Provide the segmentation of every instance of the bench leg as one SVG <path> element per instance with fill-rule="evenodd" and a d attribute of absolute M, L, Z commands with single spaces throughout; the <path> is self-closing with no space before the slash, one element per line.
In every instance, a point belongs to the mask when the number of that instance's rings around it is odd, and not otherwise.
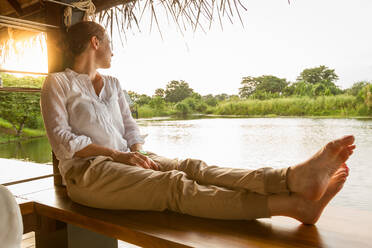
<path fill-rule="evenodd" d="M 38 217 L 38 227 L 35 231 L 35 238 L 36 248 L 68 248 L 67 243 L 68 238 L 66 224 L 62 222 L 58 221 L 42 216 Z"/>
<path fill-rule="evenodd" d="M 117 248 L 118 246 L 118 241 L 115 239 L 95 232 L 69 224 L 67 224 L 68 242 L 68 248 L 79 248 L 83 247 L 96 248 Z"/>

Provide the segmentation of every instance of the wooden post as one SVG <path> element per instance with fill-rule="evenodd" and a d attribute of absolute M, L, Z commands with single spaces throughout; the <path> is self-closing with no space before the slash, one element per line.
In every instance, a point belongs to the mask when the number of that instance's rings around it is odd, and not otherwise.
<path fill-rule="evenodd" d="M 61 27 L 61 29 L 57 30 L 52 30 L 47 33 L 47 39 L 48 61 L 48 72 L 51 73 L 56 72 L 63 71 L 72 63 L 69 61 L 68 54 L 69 54 L 66 50 L 65 41 L 64 43 L 65 37 L 64 15 L 63 15 L 65 6 L 53 3 L 46 2 L 46 16 L 47 24 L 49 24 Z M 73 10 L 72 20 L 72 24 L 73 24 L 83 19 L 84 13 L 80 11 Z M 60 173 L 58 167 L 58 161 L 53 152 L 52 156 L 53 158 L 53 173 L 56 174 Z M 54 184 L 58 186 L 62 186 L 62 178 L 59 174 L 54 177 Z M 72 2 L 72 0 L 65 0 L 66 3 Z"/>
<path fill-rule="evenodd" d="M 63 21 L 63 6 L 56 4 L 46 2 L 46 18 L 47 24 L 49 24 L 61 27 L 61 29 L 54 30 L 50 30 L 47 34 L 47 39 L 48 61 L 48 71 L 49 73 L 61 71 L 65 70 L 65 61 L 63 41 L 64 28 Z"/>
<path fill-rule="evenodd" d="M 64 30 L 63 19 L 63 6 L 46 2 L 46 14 L 47 12 L 46 18 L 47 24 L 55 25 L 60 27 L 62 29 L 52 30 L 47 33 L 47 43 L 48 65 L 48 72 L 51 73 L 65 70 L 65 65 L 66 63 L 64 54 L 63 37 Z M 58 164 L 58 160 L 56 159 L 54 154 L 52 154 L 53 160 L 53 174 L 59 173 Z M 54 177 L 54 184 L 61 186 L 62 184 L 62 178 L 59 174 Z"/>

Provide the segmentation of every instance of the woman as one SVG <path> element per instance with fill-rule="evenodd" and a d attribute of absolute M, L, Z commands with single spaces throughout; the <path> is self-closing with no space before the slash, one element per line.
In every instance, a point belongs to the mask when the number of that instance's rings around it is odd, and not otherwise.
<path fill-rule="evenodd" d="M 108 37 L 103 27 L 93 22 L 81 22 L 71 26 L 66 37 L 74 57 L 72 68 L 61 72 L 52 74 L 46 79 L 42 89 L 41 102 L 42 112 L 48 137 L 55 154 L 60 161 L 60 170 L 70 197 L 74 202 L 93 207 L 111 209 L 129 209 L 162 211 L 166 209 L 196 216 L 219 219 L 244 219 L 248 220 L 279 215 L 294 218 L 304 223 L 312 224 L 316 222 L 327 204 L 341 189 L 348 175 L 348 169 L 345 163 L 355 148 L 353 136 L 347 136 L 330 142 L 311 158 L 301 164 L 281 169 L 263 168 L 256 170 L 233 169 L 206 165 L 203 161 L 191 159 L 181 161 L 165 158 L 152 153 L 145 154 L 142 150 L 143 140 L 136 124 L 132 117 L 118 80 L 112 77 L 99 74 L 96 69 L 110 67 L 112 53 Z"/>

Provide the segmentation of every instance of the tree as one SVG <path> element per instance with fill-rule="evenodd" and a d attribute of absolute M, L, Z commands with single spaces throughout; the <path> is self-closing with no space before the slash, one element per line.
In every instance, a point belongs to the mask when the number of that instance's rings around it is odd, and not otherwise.
<path fill-rule="evenodd" d="M 40 109 L 39 105 L 40 95 L 39 93 L 27 93 L 5 92 L 0 92 L 0 117 L 10 122 L 14 129 L 18 138 L 21 135 L 24 127 L 27 126 L 31 128 L 38 128 L 38 118 L 40 118 Z"/>
<path fill-rule="evenodd" d="M 165 92 L 165 100 L 168 102 L 179 102 L 188 97 L 192 95 L 193 91 L 185 81 L 181 80 L 182 81 L 177 81 L 173 80 L 167 84 Z"/>
<path fill-rule="evenodd" d="M 328 90 L 329 93 L 328 87 L 327 89 L 324 84 L 318 83 L 316 84 L 314 84 L 311 91 L 312 92 L 312 96 L 318 96 L 325 95 L 326 91 Z"/>
<path fill-rule="evenodd" d="M 354 83 L 350 88 L 346 90 L 346 93 L 354 96 L 357 96 L 360 91 L 367 85 L 370 83 L 366 81 L 360 81 L 355 83 Z"/>
<path fill-rule="evenodd" d="M 155 90 L 155 96 L 160 96 L 158 97 L 164 98 L 165 96 L 165 90 L 161 88 L 159 88 Z"/>
<path fill-rule="evenodd" d="M 175 106 L 177 116 L 178 115 L 186 116 L 189 112 L 190 114 L 190 109 L 188 105 L 186 103 L 182 102 L 178 102 Z"/>
<path fill-rule="evenodd" d="M 260 83 L 256 86 L 256 90 L 260 90 L 267 93 L 282 93 L 285 87 L 287 87 L 288 83 L 286 80 L 287 79 L 282 79 L 275 76 L 269 75 L 262 75 L 264 76 L 256 77 L 256 81 Z"/>
<path fill-rule="evenodd" d="M 158 96 L 154 96 L 149 102 L 148 104 L 149 104 L 151 108 L 159 110 L 163 110 L 165 106 L 165 101 L 162 97 Z"/>
<path fill-rule="evenodd" d="M 211 94 L 210 94 L 203 96 L 203 99 L 206 104 L 210 106 L 215 107 L 218 103 L 217 97 L 215 97 Z"/>
<path fill-rule="evenodd" d="M 141 94 L 138 99 L 136 103 L 141 106 L 147 104 L 149 104 L 150 100 L 151 102 L 151 97 L 150 97 L 145 94 Z"/>
<path fill-rule="evenodd" d="M 297 81 L 302 81 L 306 83 L 314 84 L 319 83 L 325 84 L 326 86 L 335 85 L 335 83 L 338 79 L 338 77 L 334 69 L 330 69 L 324 65 L 320 65 L 322 66 L 306 69 L 304 69 L 297 78 Z"/>
<path fill-rule="evenodd" d="M 359 91 L 357 99 L 359 100 L 357 101 L 363 101 L 364 103 L 368 108 L 368 109 L 372 110 L 372 84 L 367 84 Z"/>
<path fill-rule="evenodd" d="M 256 79 L 257 78 L 249 76 L 247 77 L 243 77 L 241 84 L 242 85 L 244 85 L 240 88 L 239 89 L 239 96 L 242 98 L 246 98 L 253 94 L 256 88 L 259 83 Z"/>
<path fill-rule="evenodd" d="M 259 95 L 260 94 L 265 93 L 269 93 L 273 94 L 277 93 L 279 94 L 283 93 L 284 89 L 287 87 L 288 83 L 285 79 L 281 79 L 275 76 L 269 75 L 262 75 L 264 76 L 256 77 L 244 77 L 241 83 L 243 87 L 239 89 L 239 94 L 241 98 L 246 98 L 252 95 L 257 91 L 260 91 Z"/>
<path fill-rule="evenodd" d="M 223 94 L 219 94 L 214 97 L 219 101 L 223 101 L 227 99 L 228 99 L 228 95 L 225 93 L 221 93 Z"/>
<path fill-rule="evenodd" d="M 137 102 L 140 97 L 141 96 L 137 93 L 133 91 L 128 91 L 128 94 L 133 102 L 136 103 L 137 103 Z"/>

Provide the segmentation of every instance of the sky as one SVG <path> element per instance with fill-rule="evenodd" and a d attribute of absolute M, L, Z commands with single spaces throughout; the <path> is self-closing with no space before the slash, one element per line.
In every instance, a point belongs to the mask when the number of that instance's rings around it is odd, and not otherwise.
<path fill-rule="evenodd" d="M 199 94 L 237 94 L 242 77 L 248 76 L 273 75 L 294 82 L 303 69 L 325 65 L 334 70 L 340 79 L 335 83 L 344 89 L 361 80 L 372 80 L 372 34 L 371 30 L 372 16 L 372 1 L 368 0 L 311 0 L 291 0 L 290 4 L 285 0 L 250 0 L 242 2 L 248 11 L 241 11 L 244 28 L 236 17 L 232 26 L 225 18 L 222 31 L 218 21 L 214 22 L 212 28 L 204 33 L 199 30 L 195 32 L 189 28 L 182 37 L 174 25 L 161 25 L 163 41 L 155 27 L 150 34 L 146 19 L 141 23 L 142 31 L 129 33 L 123 48 L 120 44 L 118 37 L 114 38 L 114 55 L 111 69 L 106 72 L 119 78 L 123 88 L 137 92 L 153 95 L 156 88 L 165 88 L 167 83 L 173 80 L 184 80 Z M 164 15 L 162 20 L 164 24 L 165 20 Z"/>
<path fill-rule="evenodd" d="M 243 77 L 250 76 L 273 75 L 294 82 L 303 69 L 324 65 L 334 70 L 340 79 L 335 83 L 343 89 L 350 87 L 353 83 L 363 80 L 372 81 L 372 34 L 371 30 L 372 16 L 372 0 L 291 0 L 289 5 L 287 0 L 241 0 L 248 11 L 241 10 L 243 26 L 235 14 L 232 25 L 225 17 L 223 21 L 223 31 L 217 19 L 205 33 L 199 29 L 195 31 L 190 27 L 181 34 L 172 22 L 168 23 L 164 15 L 159 9 L 158 14 L 163 40 L 155 27 L 150 31 L 149 18 L 141 20 L 141 32 L 134 29 L 127 33 L 123 47 L 117 34 L 113 34 L 114 54 L 111 68 L 101 72 L 115 76 L 120 80 L 124 89 L 134 91 L 141 94 L 153 95 L 156 88 L 164 88 L 172 80 L 184 80 L 197 92 L 203 95 L 210 94 L 238 94 L 240 83 Z M 27 71 L 46 71 L 46 61 L 35 54 L 41 54 L 40 48 L 27 50 L 24 57 L 10 59 L 4 68 L 21 70 L 21 63 L 25 64 L 23 69 Z M 40 60 L 35 64 L 35 57 Z"/>

